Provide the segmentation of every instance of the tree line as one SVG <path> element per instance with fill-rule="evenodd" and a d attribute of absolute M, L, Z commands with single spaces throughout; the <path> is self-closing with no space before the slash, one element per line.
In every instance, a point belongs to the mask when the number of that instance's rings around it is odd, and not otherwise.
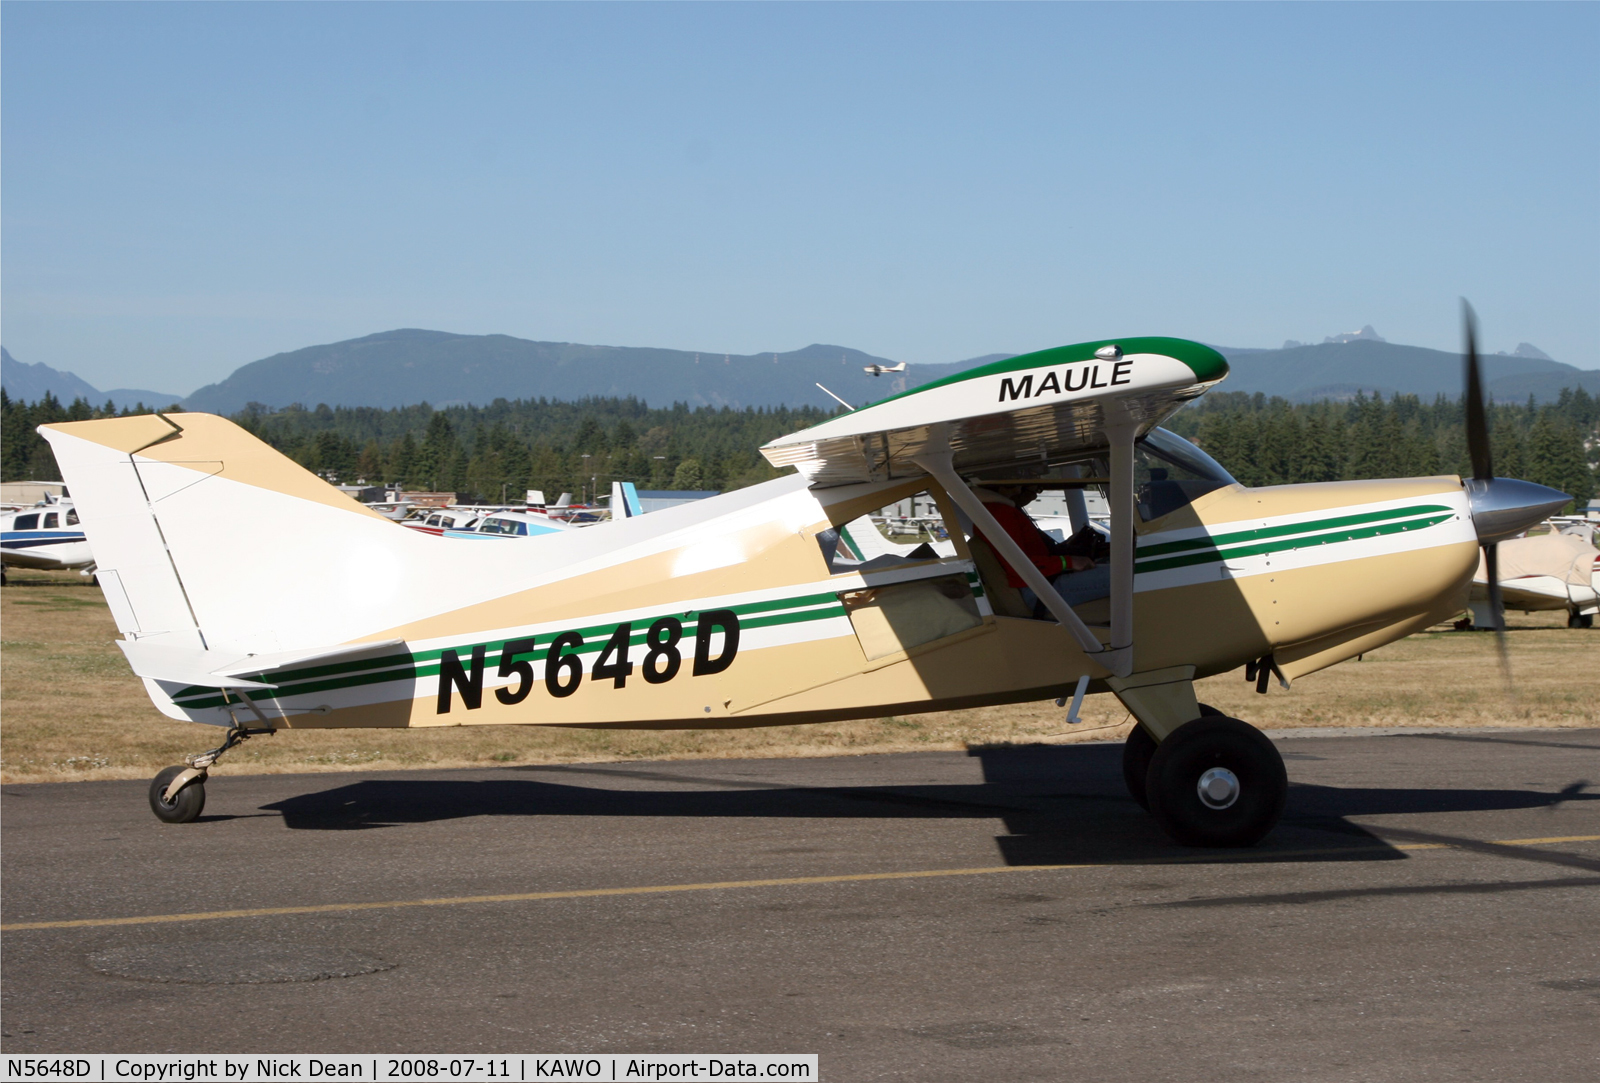
<path fill-rule="evenodd" d="M 499 399 L 487 406 L 372 408 L 291 407 L 275 411 L 253 403 L 232 419 L 298 463 L 333 481 L 463 493 L 485 501 L 520 499 L 525 489 L 604 495 L 613 480 L 631 481 L 646 489 L 735 489 L 779 476 L 757 452 L 761 443 L 824 421 L 833 414 L 817 408 L 650 407 L 634 398 L 591 398 L 571 402 Z M 1247 485 L 1470 473 L 1462 399 L 1360 396 L 1348 402 L 1292 403 L 1260 394 L 1213 392 L 1176 414 L 1166 425 L 1198 443 Z M 1594 495 L 1600 460 L 1600 399 L 1580 389 L 1564 391 L 1555 403 L 1491 404 L 1489 412 L 1495 473 L 1542 483 L 1574 495 L 1581 506 Z M 144 408 L 94 407 L 81 399 L 65 406 L 49 394 L 34 404 L 14 402 L 0 389 L 0 475 L 5 479 L 59 480 L 49 448 L 34 430 L 39 424 L 150 412 Z"/>
<path fill-rule="evenodd" d="M 295 461 L 330 481 L 460 493 L 481 501 L 521 500 L 525 489 L 543 489 L 552 501 L 562 491 L 590 496 L 609 493 L 612 480 L 632 481 L 643 489 L 732 490 L 780 476 L 756 450 L 774 438 L 824 421 L 833 413 L 817 408 L 692 408 L 682 403 L 657 409 L 631 398 L 587 398 L 573 402 L 499 399 L 487 406 L 372 408 L 291 407 L 275 410 L 252 403 L 230 419 Z M 151 412 L 144 408 L 93 407 L 80 399 L 66 407 L 50 395 L 33 404 L 17 403 L 0 391 L 0 438 L 4 479 L 58 480 L 59 474 L 47 444 L 33 431 L 40 424 Z"/>
<path fill-rule="evenodd" d="M 1281 398 L 1240 392 L 1212 392 L 1174 416 L 1166 426 L 1199 444 L 1248 487 L 1291 483 L 1454 474 L 1470 477 L 1471 469 L 1466 440 L 1464 399 L 1435 398 L 1430 404 L 1413 395 L 1357 397 L 1346 402 L 1291 403 Z M 1555 403 L 1489 404 L 1488 417 L 1494 474 L 1522 478 L 1573 494 L 1579 507 L 1587 503 L 1597 490 L 1596 472 L 1600 467 L 1600 399 L 1580 388 L 1563 390 Z"/>

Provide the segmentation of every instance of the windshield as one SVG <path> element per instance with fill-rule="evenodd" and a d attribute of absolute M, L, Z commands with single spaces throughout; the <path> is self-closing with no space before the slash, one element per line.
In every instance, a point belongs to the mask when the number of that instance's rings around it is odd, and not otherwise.
<path fill-rule="evenodd" d="M 1208 454 L 1186 439 L 1162 428 L 1155 428 L 1140 443 L 1155 456 L 1184 471 L 1186 477 L 1215 480 L 1221 485 L 1238 484 L 1232 475 Z"/>
<path fill-rule="evenodd" d="M 1201 495 L 1237 482 L 1222 466 L 1191 442 L 1167 430 L 1156 428 L 1140 441 L 1135 447 L 1135 474 L 1136 502 L 1141 519 L 1148 521 L 1164 516 L 1185 506 Z"/>

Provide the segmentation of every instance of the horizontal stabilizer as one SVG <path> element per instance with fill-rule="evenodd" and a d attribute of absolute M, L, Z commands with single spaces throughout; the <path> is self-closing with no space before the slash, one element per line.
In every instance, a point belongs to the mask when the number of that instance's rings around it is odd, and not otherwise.
<path fill-rule="evenodd" d="M 250 690 L 270 690 L 272 685 L 216 674 L 211 667 L 237 660 L 235 656 L 216 657 L 213 652 L 180 646 L 165 646 L 137 640 L 116 640 L 137 676 L 158 681 L 198 686 Z"/>
<path fill-rule="evenodd" d="M 339 660 L 358 655 L 403 649 L 404 641 L 399 639 L 261 654 L 244 654 L 156 644 L 145 641 L 117 640 L 137 676 L 155 680 L 196 686 L 250 690 L 271 690 L 274 685 L 241 678 L 239 674 L 265 674 L 277 670 Z"/>

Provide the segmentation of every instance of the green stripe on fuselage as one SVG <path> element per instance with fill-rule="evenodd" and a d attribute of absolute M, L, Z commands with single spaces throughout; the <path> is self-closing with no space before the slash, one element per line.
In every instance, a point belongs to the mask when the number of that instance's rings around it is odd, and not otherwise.
<path fill-rule="evenodd" d="M 444 651 L 454 650 L 459 658 L 469 658 L 480 645 L 497 666 L 508 639 L 355 661 L 273 673 L 273 691 L 261 697 L 268 700 L 379 683 L 437 676 Z M 841 616 L 846 613 L 834 592 L 726 607 L 740 617 L 741 629 L 753 629 Z M 629 646 L 644 646 L 650 625 L 661 618 L 657 615 L 646 620 L 615 623 L 539 634 L 543 646 L 514 656 L 515 660 L 533 660 L 539 657 L 557 635 L 575 631 L 584 638 L 584 644 L 567 654 L 590 654 L 602 651 L 621 623 L 632 623 Z M 227 702 L 216 688 L 190 686 L 173 695 L 175 703 L 189 709 L 224 706 Z M 684 620 L 683 635 L 693 636 L 699 628 L 696 621 Z M 688 610 L 681 617 L 690 617 L 703 610 Z"/>
<path fill-rule="evenodd" d="M 1407 518 L 1436 513 L 1451 513 L 1452 509 L 1443 505 L 1418 505 L 1405 508 L 1337 517 L 1289 525 L 1258 528 L 1216 535 L 1202 535 L 1194 538 L 1139 547 L 1135 556 L 1139 559 L 1188 550 L 1221 547 L 1233 544 L 1319 532 L 1391 519 Z"/>
<path fill-rule="evenodd" d="M 1254 556 L 1389 535 L 1416 529 L 1423 529 L 1449 520 L 1453 513 L 1446 514 L 1373 525 L 1355 529 L 1336 530 L 1323 533 L 1299 535 L 1290 538 L 1245 545 L 1236 545 L 1150 560 L 1136 561 L 1135 572 L 1141 574 L 1244 557 Z"/>

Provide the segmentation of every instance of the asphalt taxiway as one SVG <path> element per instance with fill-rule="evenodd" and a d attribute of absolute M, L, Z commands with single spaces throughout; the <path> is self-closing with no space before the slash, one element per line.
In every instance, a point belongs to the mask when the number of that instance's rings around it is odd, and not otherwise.
<path fill-rule="evenodd" d="M 1098 744 L 803 760 L 698 761 L 452 771 L 213 777 L 201 822 L 170 827 L 153 819 L 138 781 L 5 786 L 0 801 L 3 1052 L 818 1052 L 824 1080 L 1592 1079 L 1600 1062 L 1600 730 L 1520 731 L 1296 737 L 1281 741 L 1292 782 L 1285 822 L 1258 848 L 1235 853 L 1175 847 L 1121 789 L 1118 745 Z"/>

